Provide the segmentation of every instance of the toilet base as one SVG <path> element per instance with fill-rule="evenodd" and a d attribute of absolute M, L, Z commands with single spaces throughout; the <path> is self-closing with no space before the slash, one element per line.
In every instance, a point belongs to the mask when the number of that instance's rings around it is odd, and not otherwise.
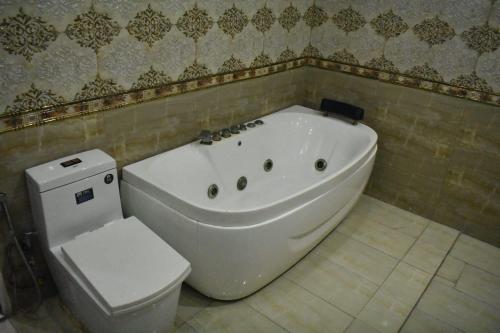
<path fill-rule="evenodd" d="M 92 333 L 134 333 L 138 332 L 151 333 L 169 332 L 172 328 L 177 310 L 178 301 L 182 284 L 180 283 L 159 299 L 154 303 L 136 310 L 117 315 L 111 315 L 104 312 L 98 303 L 75 279 L 75 278 L 59 260 L 55 258 L 53 254 L 49 264 L 61 298 L 63 302 L 77 319 Z"/>

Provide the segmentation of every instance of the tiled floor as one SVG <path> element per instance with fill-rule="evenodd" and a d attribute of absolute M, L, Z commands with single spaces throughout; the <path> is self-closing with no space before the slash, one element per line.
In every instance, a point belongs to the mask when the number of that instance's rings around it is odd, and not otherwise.
<path fill-rule="evenodd" d="M 286 273 L 266 287 L 248 298 L 234 302 L 222 302 L 208 299 L 187 286 L 183 286 L 176 322 L 176 332 L 358 332 L 500 332 L 500 249 L 459 233 L 455 230 L 433 222 L 364 195 L 349 216 L 315 249 Z M 18 316 L 10 321 L 18 333 L 31 332 L 81 332 L 77 325 L 60 306 L 59 301 L 55 298 L 47 301 L 36 316 Z"/>

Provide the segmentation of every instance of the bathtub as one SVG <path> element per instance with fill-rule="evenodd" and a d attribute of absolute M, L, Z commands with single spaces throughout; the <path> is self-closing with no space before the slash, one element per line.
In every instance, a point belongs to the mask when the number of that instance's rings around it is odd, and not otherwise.
<path fill-rule="evenodd" d="M 260 119 L 265 123 L 210 145 L 202 145 L 197 141 L 124 167 L 121 191 L 125 216 L 135 215 L 187 259 L 192 264 L 192 272 L 186 282 L 206 296 L 223 300 L 242 298 L 260 289 L 288 269 L 323 239 L 346 216 L 361 194 L 372 170 L 376 152 L 377 134 L 364 124 L 353 125 L 330 117 L 325 117 L 319 112 L 300 106 L 293 106 Z M 236 187 L 239 177 L 246 177 L 246 186 L 242 191 Z M 218 192 L 213 191 L 213 185 L 218 186 Z M 322 158 L 326 163 L 317 163 Z"/>

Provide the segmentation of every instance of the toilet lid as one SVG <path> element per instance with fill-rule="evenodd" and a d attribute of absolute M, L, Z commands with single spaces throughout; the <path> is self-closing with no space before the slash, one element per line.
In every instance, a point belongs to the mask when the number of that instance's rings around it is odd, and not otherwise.
<path fill-rule="evenodd" d="M 161 295 L 177 284 L 181 283 L 190 271 L 190 264 L 164 241 L 135 217 L 113 221 L 96 230 L 82 235 L 62 246 L 62 251 L 65 258 L 75 271 L 111 313 L 114 314 L 122 310 L 142 304 Z"/>

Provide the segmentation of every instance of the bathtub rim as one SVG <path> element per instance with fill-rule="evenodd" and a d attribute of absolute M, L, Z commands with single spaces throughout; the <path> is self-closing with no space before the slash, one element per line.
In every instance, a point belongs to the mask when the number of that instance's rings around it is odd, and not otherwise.
<path fill-rule="evenodd" d="M 192 146 L 197 145 L 197 140 L 172 150 L 161 153 L 144 160 L 123 167 L 123 181 L 147 193 L 182 214 L 201 223 L 218 226 L 234 226 L 234 224 L 227 225 L 224 220 L 234 221 L 234 219 L 241 219 L 249 215 L 262 214 L 259 223 L 279 215 L 297 206 L 296 204 L 284 209 L 273 212 L 273 208 L 281 208 L 287 203 L 308 201 L 324 192 L 325 190 L 318 192 L 322 188 L 326 187 L 330 182 L 332 187 L 353 173 L 378 151 L 377 143 L 378 137 L 375 131 L 365 124 L 359 123 L 356 127 L 362 126 L 362 131 L 366 131 L 370 140 L 366 147 L 352 160 L 334 173 L 300 190 L 278 199 L 262 205 L 244 209 L 231 209 L 214 208 L 185 200 L 169 192 L 163 187 L 157 184 L 149 172 L 150 165 L 163 156 L 185 146 Z M 297 105 L 293 106 L 261 118 L 264 119 L 280 112 L 305 114 L 314 116 L 323 117 L 322 112 Z M 349 124 L 337 118 L 325 118 L 325 121 L 331 121 L 342 126 Z M 146 166 L 138 173 L 129 169 L 138 167 L 139 163 Z M 251 224 L 244 222 L 241 226 Z M 199 211 L 195 215 L 193 211 Z"/>

